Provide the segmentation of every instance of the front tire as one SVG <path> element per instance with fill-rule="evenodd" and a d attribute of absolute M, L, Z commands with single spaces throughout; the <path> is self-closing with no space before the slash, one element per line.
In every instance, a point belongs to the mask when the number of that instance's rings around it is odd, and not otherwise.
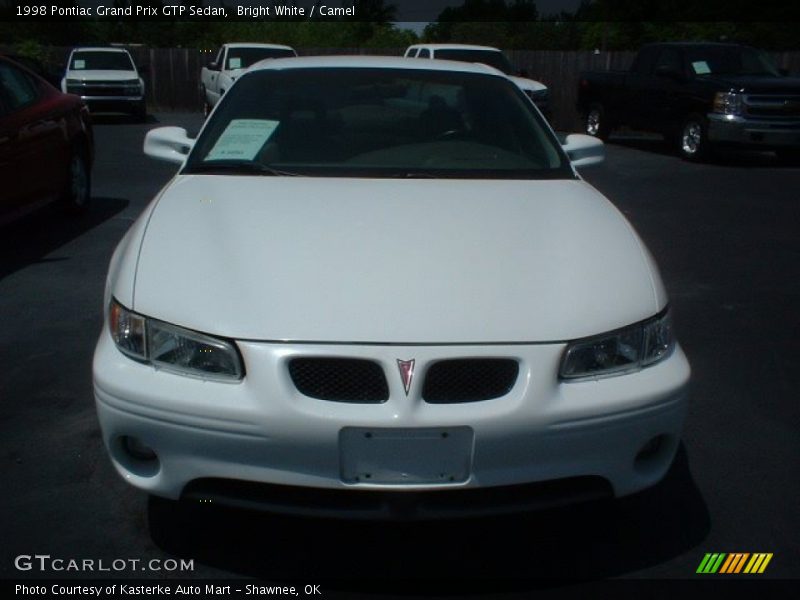
<path fill-rule="evenodd" d="M 71 214 L 78 215 L 88 212 L 91 196 L 91 176 L 88 157 L 83 145 L 76 145 L 73 149 L 69 164 L 67 177 L 62 194 L 61 200 L 65 210 Z"/>
<path fill-rule="evenodd" d="M 608 141 L 612 128 L 610 124 L 604 107 L 600 104 L 592 104 L 587 111 L 585 119 L 584 128 L 586 134 L 596 137 L 604 141 Z"/>
<path fill-rule="evenodd" d="M 704 159 L 708 156 L 710 151 L 708 137 L 708 122 L 706 118 L 697 114 L 692 114 L 683 121 L 678 137 L 678 152 L 683 159 L 691 161 L 696 161 Z"/>

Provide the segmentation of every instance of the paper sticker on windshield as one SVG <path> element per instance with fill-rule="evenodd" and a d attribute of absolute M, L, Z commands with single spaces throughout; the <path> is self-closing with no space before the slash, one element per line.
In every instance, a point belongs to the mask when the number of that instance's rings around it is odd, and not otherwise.
<path fill-rule="evenodd" d="M 699 75 L 707 74 L 711 73 L 710 67 L 706 61 L 695 61 L 697 62 L 692 62 L 692 66 L 695 73 Z"/>
<path fill-rule="evenodd" d="M 251 119 L 234 119 L 228 125 L 204 160 L 208 161 L 215 160 L 250 160 L 254 159 L 265 143 L 272 136 L 280 121 Z"/>
<path fill-rule="evenodd" d="M 77 59 L 76 58 L 73 62 L 73 69 L 76 70 L 85 69 L 85 60 Z"/>
<path fill-rule="evenodd" d="M 231 57 L 228 61 L 229 65 L 229 69 L 233 70 L 234 69 L 238 69 L 242 68 L 242 59 L 237 57 L 237 58 Z"/>

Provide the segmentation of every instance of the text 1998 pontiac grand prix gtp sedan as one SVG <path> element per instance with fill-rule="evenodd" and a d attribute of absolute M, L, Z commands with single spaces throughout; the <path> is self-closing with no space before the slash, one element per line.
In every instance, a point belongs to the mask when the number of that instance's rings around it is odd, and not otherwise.
<path fill-rule="evenodd" d="M 574 167 L 602 161 L 603 143 L 583 135 L 569 136 L 563 148 L 528 98 L 507 77 L 482 65 L 394 58 L 286 58 L 260 63 L 244 74 L 217 106 L 195 141 L 179 128 L 153 129 L 144 141 L 147 154 L 181 163 L 180 169 L 127 233 L 111 259 L 105 300 L 106 320 L 93 361 L 96 403 L 104 439 L 116 469 L 130 483 L 156 496 L 308 514 L 351 517 L 404 515 L 426 517 L 497 512 L 635 492 L 658 482 L 669 468 L 678 445 L 686 408 L 689 364 L 673 336 L 666 294 L 651 256 L 618 210 L 576 174 Z"/>

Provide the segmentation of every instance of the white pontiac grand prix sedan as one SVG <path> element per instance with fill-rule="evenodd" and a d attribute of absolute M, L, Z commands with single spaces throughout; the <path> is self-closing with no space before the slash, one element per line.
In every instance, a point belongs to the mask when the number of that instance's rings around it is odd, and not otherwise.
<path fill-rule="evenodd" d="M 506 76 L 479 64 L 380 57 L 313 57 L 268 60 L 246 71 L 215 108 L 196 140 L 174 126 L 149 131 L 144 152 L 182 165 L 125 236 L 111 259 L 105 300 L 106 318 L 93 361 L 96 404 L 105 443 L 116 469 L 131 484 L 159 497 L 324 516 L 425 518 L 517 510 L 636 492 L 661 480 L 674 458 L 686 410 L 690 365 L 673 335 L 667 298 L 654 261 L 633 229 L 607 199 L 581 179 L 574 168 L 603 160 L 602 142 L 572 134 L 562 146 L 530 100 Z"/>

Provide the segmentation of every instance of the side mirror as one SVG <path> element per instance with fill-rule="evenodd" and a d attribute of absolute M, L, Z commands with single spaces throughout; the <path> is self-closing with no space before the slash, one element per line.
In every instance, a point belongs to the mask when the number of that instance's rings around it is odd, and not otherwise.
<path fill-rule="evenodd" d="M 216 62 L 212 62 L 208 64 L 207 68 L 210 70 L 215 71 L 219 71 L 220 69 L 219 64 Z"/>
<path fill-rule="evenodd" d="M 146 135 L 143 148 L 146 155 L 156 159 L 179 164 L 183 164 L 194 143 L 193 139 L 189 138 L 186 129 L 178 127 L 161 127 L 149 131 Z"/>
<path fill-rule="evenodd" d="M 565 151 L 573 166 L 577 168 L 587 166 L 597 165 L 603 163 L 605 159 L 605 147 L 603 142 L 597 138 L 583 134 L 568 134 L 562 146 L 563 150 Z"/>

